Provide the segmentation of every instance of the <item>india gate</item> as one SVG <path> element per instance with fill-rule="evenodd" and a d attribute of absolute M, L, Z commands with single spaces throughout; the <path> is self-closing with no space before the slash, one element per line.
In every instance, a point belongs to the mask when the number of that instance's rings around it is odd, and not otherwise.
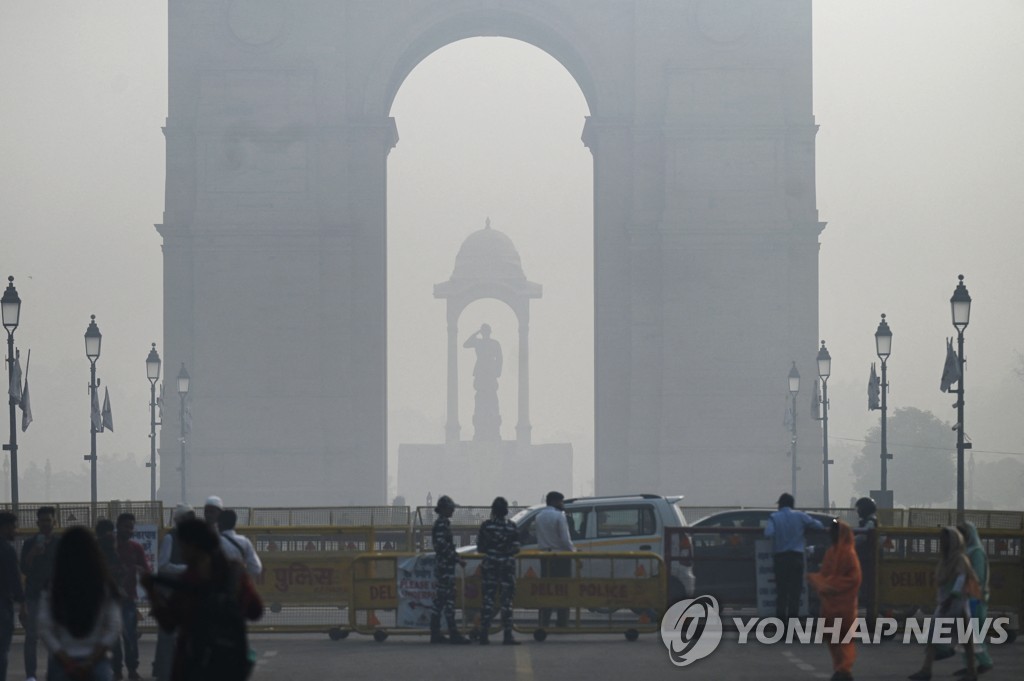
<path fill-rule="evenodd" d="M 434 51 L 465 38 L 497 36 L 524 41 L 550 54 L 573 76 L 590 108 L 580 139 L 593 156 L 596 493 L 682 493 L 693 504 L 770 503 L 790 486 L 789 434 L 782 426 L 792 360 L 810 384 L 818 338 L 818 248 L 822 228 L 816 208 L 810 0 L 176 0 L 169 5 L 169 109 L 166 124 L 166 203 L 160 233 L 164 259 L 164 349 L 169 388 L 183 363 L 191 376 L 191 432 L 186 436 L 189 502 L 219 493 L 229 505 L 258 504 L 270 495 L 301 505 L 381 504 L 387 502 L 387 163 L 401 133 L 389 111 L 407 74 Z M 161 499 L 179 501 L 179 403 L 171 388 L 165 402 L 160 464 Z M 800 477 L 798 501 L 821 498 L 820 431 L 802 407 L 798 415 Z"/>

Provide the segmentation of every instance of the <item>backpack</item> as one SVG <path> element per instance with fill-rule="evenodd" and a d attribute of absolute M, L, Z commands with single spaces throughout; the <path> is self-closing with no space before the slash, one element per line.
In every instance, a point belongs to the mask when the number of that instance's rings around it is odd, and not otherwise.
<path fill-rule="evenodd" d="M 186 649 L 184 665 L 184 677 L 190 681 L 245 681 L 251 674 L 254 664 L 247 641 L 246 625 L 238 597 L 240 582 L 238 568 L 231 564 L 228 578 L 224 584 L 209 586 L 198 593 L 196 618 Z"/>

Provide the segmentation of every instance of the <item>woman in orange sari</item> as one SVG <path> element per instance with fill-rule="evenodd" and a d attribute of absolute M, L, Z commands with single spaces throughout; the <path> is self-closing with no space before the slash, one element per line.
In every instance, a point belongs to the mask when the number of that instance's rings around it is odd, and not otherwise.
<path fill-rule="evenodd" d="M 818 594 L 821 602 L 820 614 L 825 620 L 841 619 L 840 640 L 854 626 L 858 607 L 857 595 L 861 582 L 861 568 L 855 551 L 854 536 L 850 526 L 834 518 L 831 529 L 831 546 L 825 553 L 820 572 L 807 574 L 807 580 Z M 834 673 L 831 681 L 852 681 L 852 669 L 855 657 L 855 643 L 833 643 L 829 640 L 828 647 L 832 658 Z"/>

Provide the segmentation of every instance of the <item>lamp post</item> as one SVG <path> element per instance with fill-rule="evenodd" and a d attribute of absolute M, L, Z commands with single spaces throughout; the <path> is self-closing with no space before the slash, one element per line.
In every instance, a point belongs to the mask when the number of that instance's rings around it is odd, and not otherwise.
<path fill-rule="evenodd" d="M 86 355 L 90 362 L 90 380 L 89 387 L 91 404 L 95 407 L 98 403 L 97 389 L 99 385 L 96 376 L 96 362 L 100 356 L 102 336 L 95 321 L 95 315 L 91 315 L 91 320 L 84 335 L 86 350 Z M 90 413 L 90 455 L 84 458 L 90 462 L 91 472 L 91 501 L 94 518 L 96 514 L 97 494 L 97 446 L 96 437 L 98 429 L 96 409 L 93 408 Z"/>
<path fill-rule="evenodd" d="M 21 300 L 13 283 L 14 277 L 9 275 L 9 283 L 0 301 L 0 314 L 2 314 L 2 322 L 7 334 L 8 355 L 7 360 L 9 380 L 13 375 L 15 358 L 14 333 L 20 323 L 20 314 Z M 10 429 L 9 433 L 9 443 L 3 446 L 3 449 L 10 452 L 11 496 L 12 510 L 17 515 L 19 502 L 18 483 L 17 452 L 17 430 L 16 407 L 18 403 L 14 396 L 9 396 Z"/>
<path fill-rule="evenodd" d="M 150 433 L 151 445 L 151 455 L 150 462 L 146 465 L 150 468 L 151 488 L 151 502 L 156 502 L 156 428 L 157 424 L 156 417 L 156 398 L 155 387 L 160 375 L 161 360 L 156 350 L 156 345 L 154 342 L 146 360 L 147 377 L 151 385 L 151 429 Z"/>
<path fill-rule="evenodd" d="M 888 498 L 887 473 L 887 463 L 892 457 L 887 450 L 887 394 L 888 390 L 887 375 L 887 360 L 891 353 L 892 339 L 892 333 L 883 313 L 875 335 L 876 353 L 881 362 L 880 408 L 881 414 L 881 438 L 880 457 L 881 461 L 880 488 L 883 500 Z"/>
<path fill-rule="evenodd" d="M 827 510 L 830 506 L 829 477 L 829 467 L 833 462 L 828 455 L 828 419 L 829 403 L 827 393 L 827 382 L 830 375 L 831 357 L 826 347 L 824 339 L 822 340 L 820 349 L 817 355 L 818 374 L 822 384 L 822 396 L 821 394 L 823 435 L 822 443 L 823 459 L 823 508 Z"/>
<path fill-rule="evenodd" d="M 972 447 L 971 443 L 965 443 L 964 412 L 964 332 L 969 323 L 971 303 L 971 298 L 963 281 L 964 277 L 961 273 L 956 289 L 950 299 L 951 306 L 952 322 L 958 333 L 958 359 L 960 372 L 957 391 L 957 505 L 958 521 L 962 520 L 964 509 L 964 451 Z"/>
<path fill-rule="evenodd" d="M 187 503 L 187 485 L 186 462 L 186 428 L 185 407 L 190 385 L 190 378 L 183 362 L 177 378 L 177 385 L 180 402 L 181 455 L 180 468 L 179 468 L 181 480 L 181 503 Z"/>
<path fill-rule="evenodd" d="M 788 375 L 789 385 L 789 390 L 791 397 L 791 477 L 791 494 L 796 495 L 797 465 L 797 446 L 796 403 L 797 395 L 799 391 L 800 381 L 800 375 L 794 361 Z"/>

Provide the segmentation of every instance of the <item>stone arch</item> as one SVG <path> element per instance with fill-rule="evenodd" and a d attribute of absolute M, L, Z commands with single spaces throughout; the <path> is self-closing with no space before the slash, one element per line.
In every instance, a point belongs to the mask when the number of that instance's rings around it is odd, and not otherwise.
<path fill-rule="evenodd" d="M 445 46 L 463 39 L 481 37 L 504 37 L 522 41 L 540 49 L 556 60 L 568 71 L 582 91 L 592 116 L 602 109 L 601 103 L 610 99 L 607 92 L 600 92 L 594 71 L 600 69 L 600 52 L 574 28 L 570 18 L 548 6 L 535 6 L 530 13 L 524 7 L 454 8 L 421 17 L 421 21 L 409 20 L 398 29 L 393 44 L 383 46 L 375 60 L 375 66 L 367 75 L 366 112 L 368 116 L 387 115 L 402 84 L 415 67 L 431 54 Z"/>

